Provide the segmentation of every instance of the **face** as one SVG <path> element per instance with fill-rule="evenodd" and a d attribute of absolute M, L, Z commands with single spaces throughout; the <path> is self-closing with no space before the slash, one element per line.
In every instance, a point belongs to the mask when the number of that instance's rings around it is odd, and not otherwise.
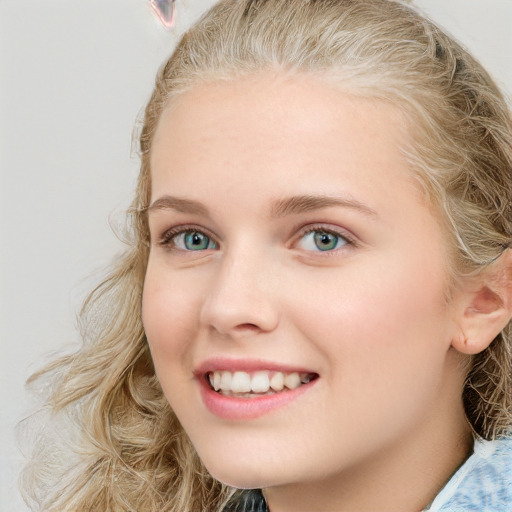
<path fill-rule="evenodd" d="M 413 184 L 408 164 L 400 149 L 407 144 L 407 126 L 400 112 L 390 105 L 348 95 L 312 78 L 263 75 L 227 83 L 202 85 L 172 100 L 159 121 L 151 154 L 152 192 L 149 220 L 152 241 L 143 297 L 143 320 L 157 375 L 168 400 L 209 471 L 221 481 L 239 487 L 270 487 L 345 474 L 378 454 L 390 453 L 405 439 L 421 443 L 431 435 L 453 379 L 449 355 L 455 329 L 454 308 L 446 302 L 446 253 L 438 221 Z"/>

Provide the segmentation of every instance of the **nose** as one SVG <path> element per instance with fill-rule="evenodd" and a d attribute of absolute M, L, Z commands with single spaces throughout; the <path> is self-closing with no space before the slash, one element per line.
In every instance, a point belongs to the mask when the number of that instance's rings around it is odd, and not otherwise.
<path fill-rule="evenodd" d="M 250 334 L 273 331 L 277 326 L 279 321 L 276 292 L 279 287 L 277 280 L 277 275 L 273 272 L 272 265 L 268 263 L 264 257 L 239 253 L 224 257 L 220 263 L 220 267 L 214 275 L 201 309 L 200 320 L 203 325 L 225 336 L 238 337 L 243 337 Z"/>

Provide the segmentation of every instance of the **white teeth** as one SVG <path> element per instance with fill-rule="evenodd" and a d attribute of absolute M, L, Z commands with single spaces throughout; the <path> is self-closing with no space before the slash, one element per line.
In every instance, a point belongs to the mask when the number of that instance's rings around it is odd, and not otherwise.
<path fill-rule="evenodd" d="M 288 374 L 282 372 L 260 371 L 251 373 L 240 371 L 235 372 L 225 371 L 215 371 L 208 373 L 208 377 L 210 384 L 215 391 L 219 391 L 225 394 L 237 393 L 240 394 L 264 394 L 280 392 L 286 388 L 290 390 L 296 389 L 302 384 L 307 384 L 314 378 L 314 374 L 293 372 Z"/>
<path fill-rule="evenodd" d="M 290 389 L 295 389 L 301 385 L 301 381 L 298 373 L 294 372 L 285 376 L 284 381 L 285 386 L 289 388 Z"/>
<path fill-rule="evenodd" d="M 213 386 L 216 391 L 218 391 L 220 388 L 221 376 L 220 372 L 214 372 Z"/>
<path fill-rule="evenodd" d="M 251 378 L 249 374 L 245 372 L 235 372 L 232 377 L 231 382 L 231 391 L 238 393 L 246 393 L 251 391 Z"/>
<path fill-rule="evenodd" d="M 269 377 L 268 372 L 260 371 L 262 372 L 257 372 L 252 376 L 251 383 L 251 391 L 257 393 L 265 393 L 269 390 L 270 386 Z"/>
<path fill-rule="evenodd" d="M 282 391 L 284 387 L 284 376 L 282 372 L 275 372 L 270 380 L 270 385 L 273 390 L 278 391 Z"/>
<path fill-rule="evenodd" d="M 227 391 L 231 390 L 231 386 L 232 376 L 231 372 L 226 371 L 222 372 L 221 371 L 220 385 L 220 389 Z"/>

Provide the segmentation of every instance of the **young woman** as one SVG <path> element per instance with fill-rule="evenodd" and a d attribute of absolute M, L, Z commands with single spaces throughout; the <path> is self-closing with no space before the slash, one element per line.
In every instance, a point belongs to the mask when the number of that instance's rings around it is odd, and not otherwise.
<path fill-rule="evenodd" d="M 512 253 L 512 118 L 501 94 L 485 71 L 464 49 L 404 3 L 387 0 L 221 0 L 183 39 L 158 76 L 140 137 L 142 169 L 132 210 L 133 245 L 84 305 L 84 348 L 44 371 L 52 376 L 49 407 L 70 442 L 40 442 L 35 459 L 46 463 L 44 471 L 26 471 L 27 484 L 41 510 L 148 511 L 422 511 L 512 511 L 511 379 Z"/>

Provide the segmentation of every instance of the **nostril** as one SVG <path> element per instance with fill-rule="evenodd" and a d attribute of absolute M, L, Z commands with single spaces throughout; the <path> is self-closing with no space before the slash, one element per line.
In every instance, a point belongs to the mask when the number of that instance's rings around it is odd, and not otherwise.
<path fill-rule="evenodd" d="M 249 323 L 245 323 L 243 324 L 237 325 L 235 328 L 240 331 L 246 330 L 247 331 L 257 331 L 261 329 L 255 324 Z"/>

